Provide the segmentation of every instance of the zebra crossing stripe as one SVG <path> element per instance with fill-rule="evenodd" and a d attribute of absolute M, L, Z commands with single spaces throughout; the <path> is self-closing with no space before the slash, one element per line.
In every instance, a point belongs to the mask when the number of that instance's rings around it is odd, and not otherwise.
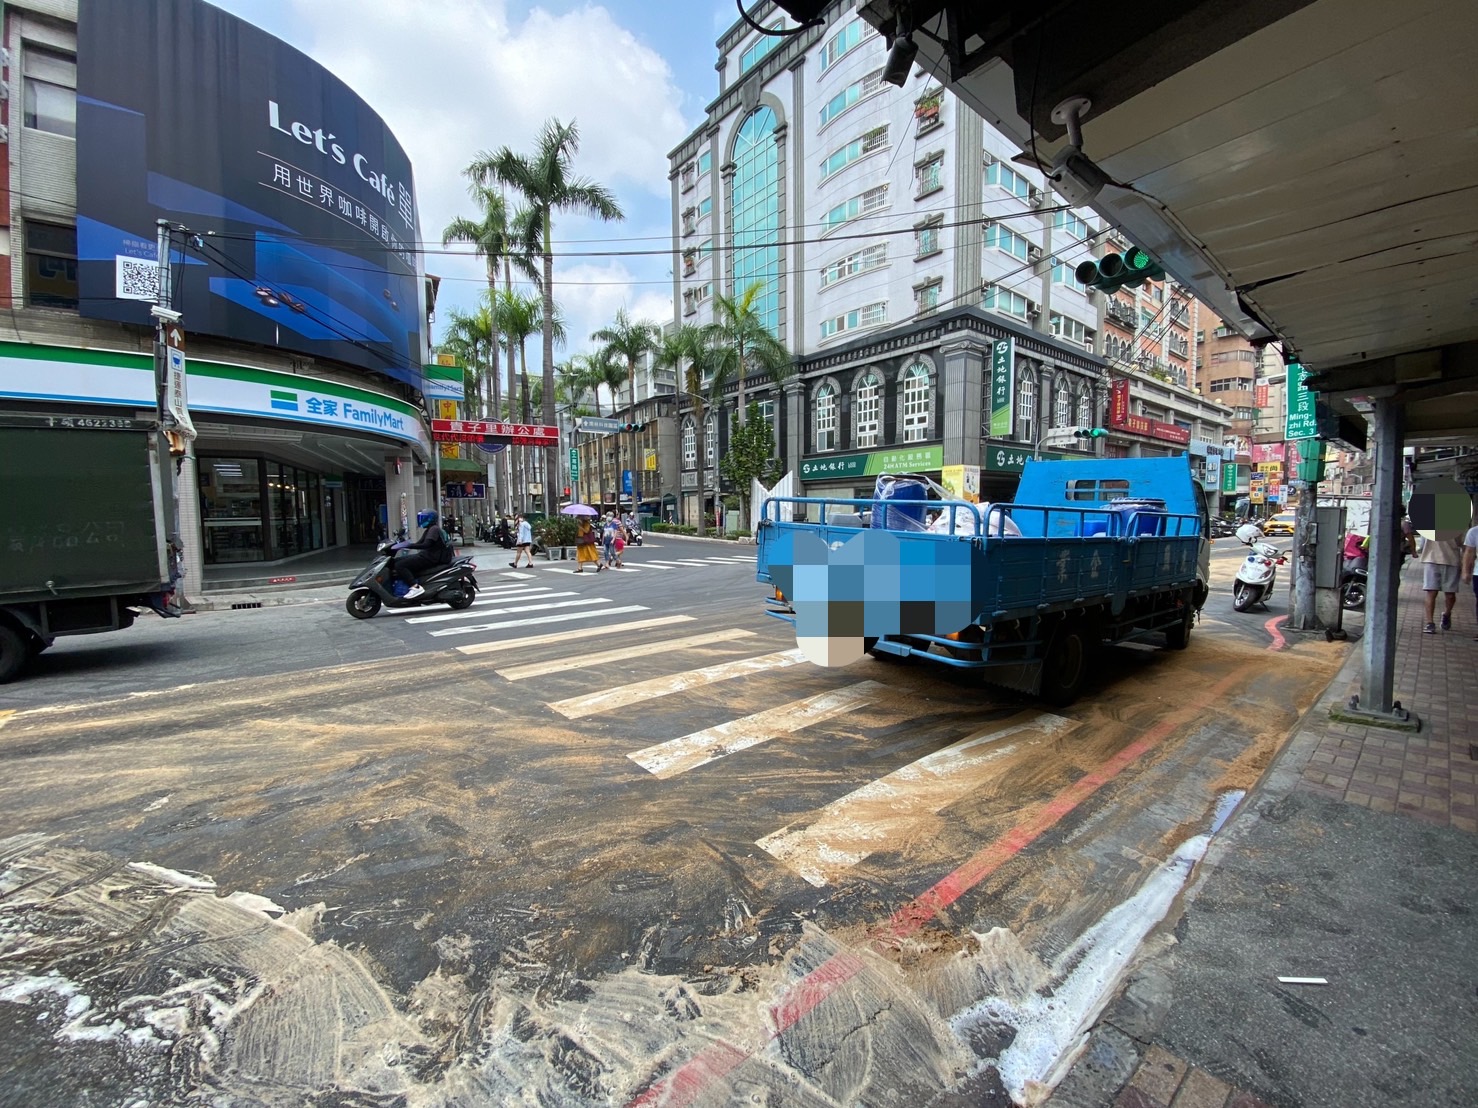
<path fill-rule="evenodd" d="M 463 634 L 586 619 L 592 619 L 649 610 L 645 605 L 626 605 L 617 607 L 576 612 L 563 612 L 540 616 L 497 622 L 469 627 L 461 627 L 430 631 L 430 635 L 438 637 L 459 634 Z M 509 645 L 523 645 L 528 640 L 515 640 Z"/>
<path fill-rule="evenodd" d="M 551 589 L 547 587 L 520 585 L 494 587 L 479 591 L 479 598 L 472 603 L 474 607 L 500 603 L 511 599 L 540 598 L 553 594 Z M 418 613 L 424 613 L 429 604 L 416 607 L 385 609 L 383 614 L 389 616 L 414 616 Z M 414 618 L 407 622 L 415 622 Z M 571 593 L 562 595 L 575 595 Z"/>
<path fill-rule="evenodd" d="M 879 682 L 863 681 L 838 690 L 820 694 L 733 720 L 628 754 L 630 759 L 660 779 L 667 779 L 780 736 L 789 734 L 836 716 L 856 711 L 885 690 Z"/>
<path fill-rule="evenodd" d="M 537 612 L 610 603 L 609 598 L 599 597 L 586 597 L 570 600 L 562 600 L 546 604 L 541 597 L 539 603 L 520 604 L 499 608 L 492 608 L 477 612 L 457 613 L 451 614 L 461 617 L 485 618 L 495 616 Z M 451 628 L 428 632 L 435 636 L 475 633 L 483 628 L 479 624 L 466 627 Z M 414 623 L 435 621 L 440 622 L 446 620 L 445 615 L 408 621 Z M 577 595 L 572 593 L 557 593 L 553 596 L 572 596 Z"/>
<path fill-rule="evenodd" d="M 469 655 L 476 655 L 555 643 L 569 643 L 569 631 L 558 631 L 550 634 L 507 639 L 491 642 L 462 645 L 455 648 L 458 652 Z M 633 631 L 693 621 L 697 618 L 689 615 L 672 615 L 633 621 L 606 628 L 613 633 Z"/>
<path fill-rule="evenodd" d="M 627 706 L 693 688 L 773 669 L 796 665 L 804 661 L 804 654 L 797 649 L 717 664 L 664 677 L 634 683 L 551 703 L 549 707 L 570 719 L 574 719 Z"/>
<path fill-rule="evenodd" d="M 754 632 L 741 629 L 729 629 L 675 639 L 664 640 L 598 653 L 590 653 L 496 671 L 500 676 L 512 682 L 578 668 L 586 668 L 679 649 L 694 648 L 754 636 Z"/>
<path fill-rule="evenodd" d="M 410 624 L 417 624 L 476 618 L 551 608 L 564 607 L 576 602 L 568 601 L 556 604 L 546 604 L 542 602 L 559 597 L 570 597 L 579 595 L 573 592 L 555 592 L 541 589 L 538 595 L 523 595 L 506 598 L 516 603 L 524 601 L 537 602 L 521 607 L 500 607 L 481 610 L 469 610 L 414 617 L 405 621 Z M 505 603 L 505 598 L 493 598 L 491 603 Z M 606 598 L 597 598 L 602 601 Z"/>
<path fill-rule="evenodd" d="M 1027 713 L 1028 718 L 1001 728 L 984 729 L 898 769 L 826 805 L 807 827 L 785 827 L 755 843 L 814 886 L 821 887 L 874 852 L 907 840 L 911 831 L 923 820 L 981 787 L 997 773 L 991 763 L 1017 750 L 1018 743 L 998 745 L 1002 740 L 1031 732 L 1048 738 L 1079 727 L 1078 721 L 1044 713 Z"/>

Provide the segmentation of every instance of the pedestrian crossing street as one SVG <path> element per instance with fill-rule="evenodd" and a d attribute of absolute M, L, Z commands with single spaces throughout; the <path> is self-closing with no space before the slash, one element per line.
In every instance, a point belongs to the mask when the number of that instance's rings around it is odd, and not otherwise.
<path fill-rule="evenodd" d="M 623 556 L 623 563 L 620 567 L 602 571 L 622 575 L 648 573 L 666 573 L 686 569 L 733 565 L 755 565 L 755 554 L 721 555 L 698 558 L 658 558 L 639 548 L 628 548 Z M 552 561 L 536 560 L 533 567 L 525 566 L 517 571 L 506 569 L 511 559 L 497 554 L 480 554 L 475 558 L 479 573 L 500 572 L 507 578 L 516 575 L 521 579 L 533 579 L 544 573 L 573 573 L 579 564 L 574 561 Z M 594 571 L 586 569 L 587 574 Z"/>
<path fill-rule="evenodd" d="M 490 585 L 471 611 L 407 617 L 463 655 L 486 663 L 530 711 L 546 711 L 574 726 L 617 721 L 602 730 L 620 732 L 639 719 L 641 740 L 613 754 L 669 788 L 712 788 L 716 772 L 734 778 L 772 763 L 777 755 L 810 757 L 822 772 L 814 781 L 802 771 L 792 778 L 799 789 L 813 789 L 839 769 L 833 743 L 840 733 L 855 744 L 859 731 L 891 729 L 887 741 L 932 748 L 917 760 L 847 786 L 801 816 L 786 808 L 786 822 L 757 837 L 754 845 L 815 887 L 827 886 L 872 854 L 910 842 L 944 809 L 996 780 L 1003 766 L 1033 743 L 1057 739 L 1079 727 L 1077 721 L 1027 708 L 981 727 L 981 713 L 970 697 L 955 699 L 950 717 L 915 735 L 906 725 L 918 716 L 917 692 L 896 678 L 900 670 L 867 661 L 841 669 L 811 668 L 795 648 L 780 649 L 781 635 L 737 627 L 705 627 L 690 614 L 656 615 L 640 604 L 622 604 L 602 595 L 577 596 L 542 577 Z M 507 628 L 562 621 L 571 626 L 521 638 L 497 634 Z M 579 621 L 599 617 L 599 644 L 593 648 Z M 851 773 L 866 776 L 875 763 L 865 757 Z"/>

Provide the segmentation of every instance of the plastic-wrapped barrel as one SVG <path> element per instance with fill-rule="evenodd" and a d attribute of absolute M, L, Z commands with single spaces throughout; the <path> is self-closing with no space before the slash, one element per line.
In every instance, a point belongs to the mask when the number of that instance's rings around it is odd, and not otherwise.
<path fill-rule="evenodd" d="M 1127 535 L 1161 535 L 1164 530 L 1165 501 L 1153 498 L 1119 498 L 1109 502 L 1107 507 L 1119 514 L 1121 533 Z"/>
<path fill-rule="evenodd" d="M 875 498 L 871 527 L 910 531 L 925 531 L 925 502 L 927 498 L 927 486 L 921 481 L 912 478 L 883 475 L 878 478 L 875 487 Z"/>

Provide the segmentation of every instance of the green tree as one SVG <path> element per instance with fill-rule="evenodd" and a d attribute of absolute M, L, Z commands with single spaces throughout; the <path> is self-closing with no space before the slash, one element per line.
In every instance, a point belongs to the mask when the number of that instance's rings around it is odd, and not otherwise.
<path fill-rule="evenodd" d="M 628 403 L 631 408 L 631 419 L 635 419 L 635 370 L 637 361 L 644 355 L 657 349 L 662 333 L 658 325 L 648 320 L 632 320 L 623 307 L 618 309 L 615 320 L 611 325 L 596 331 L 591 335 L 591 341 L 603 344 L 604 350 L 610 361 L 625 366 L 628 384 Z M 620 439 L 618 433 L 616 468 L 618 479 L 622 469 Z M 629 468 L 636 470 L 633 433 L 633 445 L 630 451 Z M 617 488 L 617 504 L 619 509 L 621 489 Z"/>
<path fill-rule="evenodd" d="M 468 170 L 469 176 L 484 186 L 500 183 L 510 187 L 522 197 L 528 217 L 526 227 L 531 239 L 535 238 L 542 263 L 543 329 L 543 382 L 544 422 L 554 424 L 554 336 L 553 219 L 555 212 L 575 212 L 607 221 L 624 220 L 624 213 L 609 189 L 593 180 L 574 175 L 572 162 L 579 149 L 579 132 L 575 121 L 566 124 L 554 117 L 546 122 L 532 154 L 519 154 L 505 146 L 492 153 L 480 153 Z M 556 456 L 552 448 L 545 453 L 546 487 L 553 488 L 557 474 Z"/>
<path fill-rule="evenodd" d="M 479 412 L 485 417 L 497 409 L 490 401 L 489 383 L 496 384 L 497 345 L 490 313 L 485 307 L 471 313 L 463 313 L 453 309 L 450 314 L 445 336 L 439 346 L 440 351 L 452 354 L 462 364 L 464 371 L 464 400 L 468 412 Z"/>
<path fill-rule="evenodd" d="M 504 340 L 509 366 L 518 365 L 519 403 L 508 405 L 510 417 L 516 411 L 519 422 L 531 423 L 534 404 L 527 367 L 526 344 L 528 338 L 542 330 L 546 336 L 553 334 L 553 342 L 564 343 L 565 329 L 557 307 L 551 327 L 545 327 L 543 318 L 545 298 L 502 289 L 493 298 L 492 313 Z M 521 507 L 526 504 L 526 490 L 529 477 L 528 447 L 518 448 L 522 472 L 520 487 Z M 554 403 L 551 395 L 549 405 L 544 406 L 547 411 Z M 548 420 L 552 426 L 553 415 Z"/>
<path fill-rule="evenodd" d="M 783 464 L 774 456 L 774 439 L 768 422 L 760 414 L 760 405 L 751 401 L 742 422 L 737 411 L 733 413 L 728 451 L 719 462 L 719 470 L 746 494 L 751 487 L 752 480 L 757 479 L 768 488 L 783 474 Z M 741 507 L 745 505 L 747 496 L 741 496 Z M 741 517 L 745 522 L 747 528 L 747 517 Z"/>
<path fill-rule="evenodd" d="M 794 372 L 794 359 L 790 352 L 766 327 L 755 309 L 755 304 L 764 287 L 762 282 L 754 282 L 734 298 L 719 294 L 714 295 L 715 321 L 708 325 L 709 341 L 715 352 L 714 370 L 717 381 L 724 384 L 733 380 L 737 386 L 736 411 L 743 418 L 747 415 L 746 380 L 757 371 L 762 372 L 776 385 L 785 381 Z"/>

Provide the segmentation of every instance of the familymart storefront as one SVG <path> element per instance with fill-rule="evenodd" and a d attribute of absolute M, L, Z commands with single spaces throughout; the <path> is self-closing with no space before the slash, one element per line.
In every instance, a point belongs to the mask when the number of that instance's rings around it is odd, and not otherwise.
<path fill-rule="evenodd" d="M 241 562 L 275 562 L 331 547 L 371 541 L 387 528 L 393 531 L 425 501 L 424 476 L 430 449 L 419 410 L 397 397 L 332 381 L 217 361 L 188 359 L 188 404 L 198 436 L 179 473 L 180 515 L 189 561 L 199 566 Z M 151 412 L 154 408 L 154 364 L 149 354 L 0 342 L 0 404 L 20 410 L 63 411 L 125 408 Z"/>
<path fill-rule="evenodd" d="M 926 475 L 936 480 L 940 480 L 943 463 L 943 445 L 937 443 L 891 448 L 863 453 L 840 455 L 819 455 L 801 459 L 799 473 L 807 498 L 832 496 L 853 499 L 870 499 L 874 496 L 877 477 L 884 474 L 914 473 Z"/>

